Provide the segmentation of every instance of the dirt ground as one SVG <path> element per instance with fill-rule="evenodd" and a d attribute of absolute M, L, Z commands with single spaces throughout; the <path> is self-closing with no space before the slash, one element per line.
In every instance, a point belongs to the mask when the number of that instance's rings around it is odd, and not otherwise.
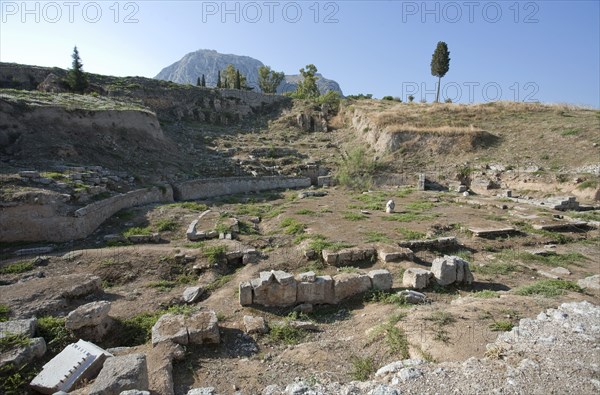
<path fill-rule="evenodd" d="M 599 230 L 593 228 L 561 233 L 535 232 L 530 225 L 551 221 L 562 212 L 495 198 L 479 198 L 477 205 L 461 202 L 455 193 L 421 192 L 402 188 L 360 193 L 330 187 L 327 196 L 298 199 L 298 191 L 237 196 L 199 203 L 249 224 L 254 216 L 262 218 L 257 229 L 245 232 L 234 241 L 216 240 L 193 244 L 186 240 L 185 231 L 189 223 L 198 216 L 199 211 L 179 205 L 151 205 L 120 212 L 87 239 L 58 247 L 46 265 L 21 274 L 1 274 L 0 280 L 7 283 L 43 275 L 46 279 L 79 273 L 99 275 L 103 281 L 104 293 L 95 298 L 112 302 L 110 316 L 123 319 L 181 304 L 182 291 L 192 284 L 209 289 L 196 306 L 217 311 L 222 337 L 220 345 L 187 347 L 185 360 L 174 364 L 175 392 L 184 395 L 190 388 L 212 386 L 225 395 L 239 390 L 246 394 L 260 393 L 269 384 L 285 385 L 297 378 L 313 381 L 352 381 L 357 358 L 371 358 L 376 368 L 407 356 L 391 348 L 380 328 L 394 316 L 401 317 L 393 324 L 406 335 L 408 356 L 433 361 L 458 361 L 486 355 L 485 345 L 496 338 L 495 323 L 506 322 L 516 324 L 520 318 L 535 317 L 539 312 L 567 301 L 587 300 L 595 304 L 600 303 L 600 294 L 592 291 L 567 291 L 555 297 L 517 295 L 514 290 L 546 278 L 540 273 L 561 265 L 571 272 L 562 279 L 574 281 L 600 272 Z M 243 315 L 261 315 L 270 323 L 286 318 L 293 308 L 242 307 L 238 304 L 238 283 L 257 277 L 260 271 L 279 269 L 297 274 L 309 270 L 332 275 L 340 269 L 305 259 L 297 241 L 320 235 L 327 240 L 355 246 L 394 244 L 401 240 L 455 235 L 461 247 L 454 251 L 418 251 L 415 260 L 396 263 L 366 262 L 357 265 L 359 270 L 388 269 L 394 276 L 394 290 L 402 290 L 402 272 L 409 267 L 429 267 L 434 258 L 447 254 L 457 254 L 470 262 L 476 280 L 471 286 L 442 288 L 433 286 L 424 291 L 430 303 L 414 306 L 370 301 L 360 296 L 334 306 L 317 306 L 308 316 L 318 327 L 318 331 L 309 332 L 296 344 L 281 343 L 266 335 L 244 335 Z M 103 235 L 119 233 L 132 226 L 153 227 L 167 220 L 176 223 L 172 230 L 161 232 L 163 243 L 107 247 Z M 203 251 L 212 245 L 223 245 L 230 251 L 246 247 L 258 248 L 264 257 L 259 263 L 236 267 L 222 263 L 210 264 Z M 489 239 L 473 237 L 468 228 L 497 228 L 513 226 L 518 232 L 510 236 Z M 526 252 L 545 248 L 567 258 L 561 261 L 534 259 Z M 0 268 L 19 260 L 10 254 L 17 246 L 0 252 Z M 123 346 L 119 333 L 115 333 L 101 346 L 108 347 Z M 293 232 L 281 224 L 289 217 L 302 225 Z M 390 198 L 396 202 L 396 214 L 386 214 L 383 209 Z M 69 251 L 83 251 L 71 261 L 60 258 Z M 193 261 L 182 263 L 177 253 L 193 257 Z M 478 291 L 496 291 L 484 299 Z M 147 343 L 136 348 L 145 351 L 150 347 Z M 0 295 L 0 304 L 10 298 L 6 295 Z M 32 287 L 31 295 L 41 292 Z M 67 310 L 53 313 L 65 315 Z"/>

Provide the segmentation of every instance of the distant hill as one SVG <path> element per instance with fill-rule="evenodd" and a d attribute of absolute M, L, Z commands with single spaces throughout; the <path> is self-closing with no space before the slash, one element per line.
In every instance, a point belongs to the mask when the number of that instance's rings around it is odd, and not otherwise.
<path fill-rule="evenodd" d="M 243 74 L 247 77 L 248 85 L 254 87 L 255 91 L 259 91 L 258 84 L 258 68 L 264 65 L 261 61 L 247 56 L 242 56 L 230 54 L 222 54 L 214 50 L 199 50 L 194 52 L 186 54 L 182 59 L 163 69 L 154 77 L 155 79 L 171 81 L 178 83 L 185 83 L 196 84 L 198 78 L 203 74 L 205 75 L 207 86 L 216 86 L 217 76 L 218 71 L 226 68 L 228 64 L 232 64 Z M 332 90 L 344 95 L 339 85 L 336 81 L 325 78 L 320 74 L 318 74 L 317 86 L 322 94 Z M 286 75 L 284 80 L 278 88 L 278 93 L 286 92 L 295 90 L 301 78 L 300 74 L 294 75 Z"/>

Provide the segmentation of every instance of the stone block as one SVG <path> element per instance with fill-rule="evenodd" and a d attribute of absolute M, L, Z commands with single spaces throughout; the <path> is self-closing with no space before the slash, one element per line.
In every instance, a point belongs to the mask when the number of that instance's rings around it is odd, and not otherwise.
<path fill-rule="evenodd" d="M 190 344 L 202 344 L 207 343 L 218 344 L 220 341 L 220 334 L 218 324 L 218 320 L 215 312 L 211 310 L 206 311 L 200 311 L 193 314 L 189 317 L 185 318 L 185 323 L 187 330 Z"/>
<path fill-rule="evenodd" d="M 296 303 L 297 284 L 293 275 L 280 271 L 272 271 L 270 272 L 260 272 L 260 278 L 252 281 L 253 291 L 253 303 L 269 306 L 288 306 Z"/>
<path fill-rule="evenodd" d="M 386 270 L 380 269 L 378 270 L 373 270 L 368 273 L 369 278 L 370 277 L 372 285 L 372 288 L 380 290 L 388 290 L 392 288 L 393 280 L 391 273 Z"/>
<path fill-rule="evenodd" d="M 51 360 L 43 366 L 42 371 L 34 378 L 30 384 L 31 388 L 43 394 L 52 394 L 58 391 L 69 392 L 76 384 L 85 379 L 91 379 L 99 372 L 103 365 L 106 358 L 113 355 L 92 343 L 80 339 L 77 343 L 71 344 L 64 349 Z"/>
<path fill-rule="evenodd" d="M 299 282 L 297 288 L 297 302 L 301 303 L 320 304 L 328 304 L 335 303 L 333 284 L 333 279 L 329 276 L 317 276 L 313 282 Z"/>
<path fill-rule="evenodd" d="M 433 273 L 431 271 L 419 268 L 410 268 L 404 271 L 403 278 L 403 284 L 405 287 L 417 289 L 422 289 L 426 288 L 429 284 L 430 279 L 433 277 Z"/>
<path fill-rule="evenodd" d="M 251 305 L 253 302 L 253 288 L 250 282 L 242 282 L 239 286 L 239 301 L 240 305 L 245 306 Z"/>
<path fill-rule="evenodd" d="M 371 279 L 368 275 L 353 273 L 342 273 L 334 276 L 334 288 L 335 302 L 337 303 L 346 298 L 351 296 L 365 292 L 372 287 Z"/>
<path fill-rule="evenodd" d="M 185 303 L 193 303 L 197 301 L 204 292 L 203 288 L 199 286 L 196 286 L 192 287 L 187 287 L 184 291 L 182 297 Z"/>
<path fill-rule="evenodd" d="M 336 265 L 337 263 L 338 257 L 338 253 L 331 251 L 327 250 L 323 250 L 322 252 L 322 256 L 325 263 L 331 265 Z"/>
<path fill-rule="evenodd" d="M 99 325 L 105 321 L 111 308 L 111 303 L 107 301 L 97 301 L 99 302 L 94 302 L 83 305 L 72 311 L 68 314 L 65 321 L 65 325 L 67 329 L 73 330 L 81 328 L 85 326 L 95 326 Z"/>
<path fill-rule="evenodd" d="M 469 284 L 473 282 L 473 277 L 470 271 L 468 262 L 467 262 L 460 258 L 455 256 L 445 256 L 442 258 L 436 258 L 432 264 L 432 272 L 438 284 L 443 286 L 455 283 L 465 283 Z"/>
<path fill-rule="evenodd" d="M 152 344 L 155 345 L 161 342 L 170 341 L 179 344 L 185 345 L 189 343 L 188 332 L 185 323 L 184 315 L 177 315 L 168 313 L 161 316 L 154 326 L 152 328 Z"/>
<path fill-rule="evenodd" d="M 383 248 L 378 251 L 378 257 L 381 261 L 386 262 L 397 262 L 405 260 L 414 260 L 414 254 L 412 250 L 408 248 L 398 247 L 400 248 Z"/>

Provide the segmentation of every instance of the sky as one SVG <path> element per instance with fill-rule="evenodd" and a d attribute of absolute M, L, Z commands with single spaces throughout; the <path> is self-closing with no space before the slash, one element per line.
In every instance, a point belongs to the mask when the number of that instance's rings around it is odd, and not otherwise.
<path fill-rule="evenodd" d="M 213 49 L 223 53 L 251 56 L 276 70 L 291 75 L 312 62 L 325 77 L 338 81 L 345 95 L 371 93 L 378 98 L 388 95 L 404 99 L 411 94 L 418 100 L 434 101 L 437 78 L 431 75 L 430 61 L 437 42 L 447 42 L 451 57 L 449 72 L 441 79 L 441 96 L 460 103 L 475 103 L 502 100 L 526 102 L 565 103 L 600 108 L 600 0 L 544 1 L 274 1 L 102 1 L 70 0 L 44 1 L 0 0 L 0 61 L 65 68 L 70 68 L 73 46 L 78 47 L 85 71 L 108 75 L 153 77 L 163 68 L 181 59 L 185 54 L 201 49 Z"/>

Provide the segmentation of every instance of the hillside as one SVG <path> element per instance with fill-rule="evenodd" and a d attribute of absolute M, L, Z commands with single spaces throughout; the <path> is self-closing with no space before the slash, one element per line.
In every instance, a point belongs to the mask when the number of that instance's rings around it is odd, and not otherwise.
<path fill-rule="evenodd" d="M 243 56 L 228 54 L 222 54 L 212 50 L 199 50 L 194 52 L 186 54 L 182 59 L 162 69 L 155 77 L 157 79 L 171 81 L 182 84 L 196 84 L 198 78 L 204 74 L 206 79 L 207 86 L 214 87 L 216 84 L 218 71 L 223 71 L 230 63 L 247 78 L 248 85 L 258 92 L 258 68 L 264 65 L 261 61 L 247 56 Z M 326 78 L 318 73 L 317 85 L 321 93 L 325 93 L 329 91 L 335 91 L 343 95 L 341 88 L 337 82 Z M 286 92 L 295 91 L 301 76 L 297 75 L 286 75 L 284 80 L 278 88 L 276 92 L 280 94 Z"/>

